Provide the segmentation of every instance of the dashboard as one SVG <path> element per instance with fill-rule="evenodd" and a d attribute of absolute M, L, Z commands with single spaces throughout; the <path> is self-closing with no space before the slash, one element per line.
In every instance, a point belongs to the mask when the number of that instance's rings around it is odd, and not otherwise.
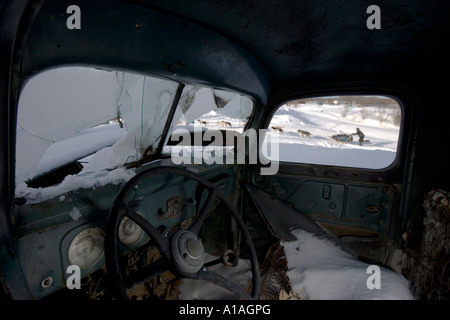
<path fill-rule="evenodd" d="M 79 189 L 40 203 L 22 204 L 16 206 L 15 223 L 17 227 L 17 245 L 19 257 L 30 290 L 35 298 L 41 299 L 65 287 L 73 271 L 72 266 L 78 266 L 82 279 L 105 267 L 104 241 L 109 212 L 115 198 L 123 185 L 108 184 L 101 187 L 85 189 Z M 196 183 L 180 176 L 160 175 L 144 181 L 136 187 L 127 199 L 128 206 L 144 217 L 156 228 L 185 228 L 189 225 L 205 198 L 205 194 Z M 125 217 L 121 222 L 118 231 L 119 244 L 118 249 L 119 255 L 123 256 L 149 243 L 149 238 L 137 224 Z M 196 166 L 188 169 L 195 171 L 214 184 L 226 194 L 232 194 L 235 187 L 233 166 L 222 165 L 207 169 L 201 166 Z M 141 167 L 137 171 L 163 164 L 163 160 Z"/>

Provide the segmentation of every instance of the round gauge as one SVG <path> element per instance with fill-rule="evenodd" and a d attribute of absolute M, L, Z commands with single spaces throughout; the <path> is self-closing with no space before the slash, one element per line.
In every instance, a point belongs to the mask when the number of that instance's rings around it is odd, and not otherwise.
<path fill-rule="evenodd" d="M 118 230 L 118 236 L 120 241 L 125 245 L 130 245 L 136 242 L 141 236 L 143 232 L 143 231 L 137 224 L 127 217 L 124 217 L 121 221 Z M 139 211 L 138 213 L 142 216 L 142 215 Z"/>
<path fill-rule="evenodd" d="M 68 260 L 71 265 L 75 265 L 82 269 L 88 268 L 96 263 L 100 259 L 103 254 L 104 250 L 104 233 L 100 229 L 95 227 L 91 227 L 83 230 L 76 235 L 71 242 L 69 246 L 68 253 Z"/>

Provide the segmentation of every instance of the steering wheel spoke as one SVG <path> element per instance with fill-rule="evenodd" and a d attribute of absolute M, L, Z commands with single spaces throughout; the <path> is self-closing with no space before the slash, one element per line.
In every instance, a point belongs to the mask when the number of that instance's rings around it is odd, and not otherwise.
<path fill-rule="evenodd" d="M 218 189 L 214 188 L 212 189 L 208 189 L 209 194 L 208 195 L 206 200 L 193 223 L 190 227 L 189 230 L 195 234 L 198 234 L 205 218 L 207 213 L 208 213 L 212 206 L 214 202 L 214 200 L 217 195 L 217 190 Z"/>

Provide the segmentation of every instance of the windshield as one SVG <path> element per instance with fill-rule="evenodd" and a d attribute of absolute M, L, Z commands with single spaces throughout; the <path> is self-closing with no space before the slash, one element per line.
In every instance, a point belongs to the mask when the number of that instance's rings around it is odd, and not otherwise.
<path fill-rule="evenodd" d="M 18 109 L 16 151 L 16 196 L 28 197 L 38 191 L 42 200 L 42 188 L 55 186 L 77 175 L 83 177 L 83 182 L 77 183 L 71 182 L 70 190 L 80 187 L 92 187 L 92 183 L 98 183 L 99 172 L 103 172 L 103 178 L 117 168 L 124 170 L 124 164 L 132 163 L 155 153 L 159 146 L 167 141 L 169 135 L 161 142 L 166 126 L 169 134 L 176 128 L 192 128 L 200 126 L 216 129 L 235 130 L 241 132 L 253 109 L 253 102 L 248 98 L 235 93 L 197 86 L 185 85 L 178 101 L 176 97 L 180 84 L 174 81 L 123 71 L 113 71 L 84 67 L 61 67 L 40 73 L 27 82 L 21 93 Z M 172 119 L 167 119 L 174 102 L 178 103 Z M 117 174 L 110 179 L 103 179 L 103 183 L 116 182 Z M 132 172 L 117 176 L 127 180 Z M 166 125 L 167 120 L 171 120 L 170 125 Z M 97 177 L 90 181 L 89 176 Z M 53 191 L 48 197 L 56 195 Z"/>

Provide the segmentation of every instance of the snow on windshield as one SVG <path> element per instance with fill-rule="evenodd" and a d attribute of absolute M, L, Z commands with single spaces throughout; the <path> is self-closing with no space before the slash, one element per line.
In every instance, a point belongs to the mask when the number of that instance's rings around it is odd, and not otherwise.
<path fill-rule="evenodd" d="M 37 192 L 27 189 L 26 181 L 78 160 L 86 167 L 78 174 L 85 179 L 83 186 L 90 187 L 96 181 L 87 178 L 86 173 L 107 169 L 113 169 L 138 159 L 147 148 L 158 143 L 178 86 L 176 82 L 120 71 L 109 71 L 84 67 L 64 67 L 52 69 L 41 73 L 28 81 L 21 93 L 18 110 L 16 149 L 16 196 L 29 196 Z M 102 152 L 103 160 L 98 157 L 87 157 L 106 148 L 108 152 Z M 93 159 L 102 163 L 101 167 L 92 164 Z M 123 180 L 118 178 L 107 180 L 113 183 Z M 104 176 L 115 177 L 108 172 L 104 172 Z M 52 195 L 62 193 L 54 191 Z M 73 188 L 81 185 L 77 183 Z"/>
<path fill-rule="evenodd" d="M 16 196 L 26 197 L 28 201 L 41 201 L 80 187 L 90 188 L 97 185 L 99 174 L 105 177 L 109 183 L 118 183 L 133 173 L 113 175 L 109 171 L 140 159 L 146 154 L 155 150 L 160 142 L 165 124 L 179 87 L 177 82 L 127 72 L 81 67 L 61 67 L 42 72 L 27 82 L 21 93 L 18 110 L 16 153 Z M 183 121 L 187 126 L 199 125 L 213 114 L 230 121 L 236 130 L 243 131 L 243 126 L 253 110 L 253 103 L 250 99 L 237 94 L 214 89 L 197 87 L 186 85 L 184 89 L 170 127 L 169 132 Z M 83 166 L 76 184 L 70 175 L 60 184 L 66 187 L 53 186 L 47 190 L 31 190 L 27 186 L 27 181 L 69 164 L 76 160 Z M 213 123 L 209 122 L 210 128 L 219 127 L 219 120 Z M 68 188 L 66 180 L 72 180 L 72 188 Z"/>
<path fill-rule="evenodd" d="M 81 67 L 64 67 L 46 71 L 29 80 L 21 94 L 18 111 L 16 167 L 16 177 L 21 181 L 27 180 L 90 154 L 123 139 L 115 148 L 111 160 L 111 167 L 138 159 L 148 147 L 157 144 L 178 86 L 176 82 L 130 73 Z M 117 118 L 116 122 L 110 121 Z"/>
<path fill-rule="evenodd" d="M 18 180 L 25 181 L 34 177 L 39 174 L 38 169 L 42 158 L 51 145 L 67 139 L 72 138 L 86 129 L 105 122 L 117 116 L 117 101 L 120 95 L 120 87 L 117 82 L 115 73 L 88 68 L 69 68 L 53 69 L 39 74 L 28 81 L 21 94 L 18 109 L 16 155 L 16 176 Z M 57 162 L 53 164 L 41 164 L 41 168 L 50 166 L 57 167 L 65 163 Z M 62 158 L 62 154 L 51 158 L 57 161 Z"/>

